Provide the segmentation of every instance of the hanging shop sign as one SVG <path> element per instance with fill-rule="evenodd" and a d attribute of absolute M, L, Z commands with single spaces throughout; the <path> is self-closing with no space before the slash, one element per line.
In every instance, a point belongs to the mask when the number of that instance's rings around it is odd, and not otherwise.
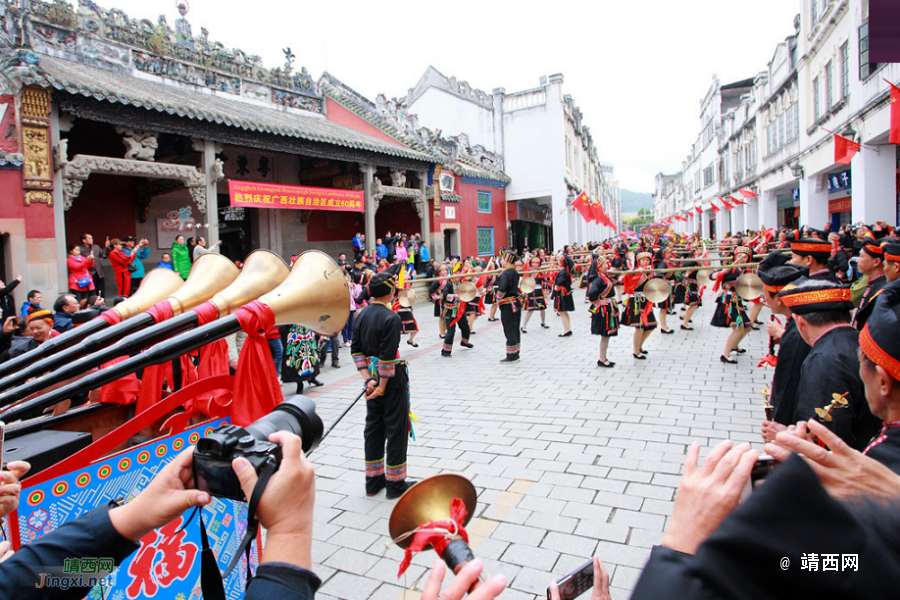
<path fill-rule="evenodd" d="M 355 190 L 271 184 L 233 180 L 229 180 L 229 189 L 230 205 L 236 207 L 344 211 L 364 212 L 364 192 Z"/>
<path fill-rule="evenodd" d="M 852 205 L 851 197 L 846 197 L 841 199 L 831 200 L 828 203 L 828 209 L 830 214 L 846 212 L 851 211 Z"/>

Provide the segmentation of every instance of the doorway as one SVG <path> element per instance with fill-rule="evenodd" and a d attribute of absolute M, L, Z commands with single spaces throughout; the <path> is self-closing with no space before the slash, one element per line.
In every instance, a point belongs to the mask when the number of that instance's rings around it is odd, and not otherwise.
<path fill-rule="evenodd" d="M 447 259 L 454 255 L 460 256 L 460 248 L 459 233 L 458 229 L 444 229 L 444 258 Z"/>

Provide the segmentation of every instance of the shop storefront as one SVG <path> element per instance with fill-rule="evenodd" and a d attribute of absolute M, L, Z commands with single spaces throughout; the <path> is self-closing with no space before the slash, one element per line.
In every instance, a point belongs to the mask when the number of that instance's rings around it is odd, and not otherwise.
<path fill-rule="evenodd" d="M 828 174 L 828 215 L 832 226 L 832 230 L 837 231 L 840 227 L 851 223 L 852 200 L 851 193 L 851 170 L 848 169 L 837 172 Z"/>
<path fill-rule="evenodd" d="M 511 248 L 521 252 L 525 248 L 544 248 L 552 239 L 552 232 L 551 221 L 549 217 L 549 207 L 545 207 L 529 201 L 520 200 L 507 203 L 510 237 L 509 243 Z"/>
<path fill-rule="evenodd" d="M 798 228 L 800 215 L 799 213 L 800 209 L 799 188 L 794 188 L 789 193 L 779 194 L 776 195 L 778 216 L 778 226 L 790 229 L 794 229 Z"/>

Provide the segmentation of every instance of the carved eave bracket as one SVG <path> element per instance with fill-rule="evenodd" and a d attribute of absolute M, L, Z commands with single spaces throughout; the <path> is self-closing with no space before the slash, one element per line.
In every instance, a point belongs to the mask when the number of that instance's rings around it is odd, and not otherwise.
<path fill-rule="evenodd" d="M 146 177 L 152 179 L 161 179 L 180 180 L 189 191 L 200 212 L 206 213 L 206 179 L 201 171 L 194 166 L 85 155 L 77 155 L 63 166 L 63 200 L 65 210 L 69 210 L 81 190 L 83 183 L 94 173 L 117 175 Z"/>
<path fill-rule="evenodd" d="M 421 219 L 426 209 L 427 203 L 421 189 L 392 186 L 384 186 L 379 179 L 375 178 L 373 182 L 372 194 L 375 211 L 377 211 L 380 205 L 382 198 L 387 197 L 406 198 L 412 200 L 417 213 Z"/>

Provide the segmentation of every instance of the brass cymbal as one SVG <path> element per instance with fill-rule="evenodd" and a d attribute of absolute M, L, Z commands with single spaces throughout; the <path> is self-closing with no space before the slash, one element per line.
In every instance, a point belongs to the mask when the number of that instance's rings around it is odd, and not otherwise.
<path fill-rule="evenodd" d="M 522 293 L 527 294 L 531 293 L 535 290 L 537 286 L 536 281 L 533 277 L 525 277 L 521 279 L 519 284 L 519 288 Z"/>
<path fill-rule="evenodd" d="M 457 292 L 458 297 L 464 302 L 471 302 L 476 298 L 477 294 L 477 289 L 474 283 L 470 282 L 464 282 L 459 285 Z"/>
<path fill-rule="evenodd" d="M 649 280 L 644 286 L 643 292 L 647 300 L 655 304 L 664 301 L 669 296 L 670 290 L 670 286 L 667 280 L 659 278 Z"/>
<path fill-rule="evenodd" d="M 715 271 L 712 269 L 701 269 L 696 272 L 696 277 L 699 287 L 708 286 L 711 282 L 711 274 Z"/>
<path fill-rule="evenodd" d="M 398 292 L 398 301 L 401 307 L 407 308 L 412 307 L 416 300 L 416 293 L 411 289 L 403 289 Z"/>
<path fill-rule="evenodd" d="M 464 520 L 464 525 L 468 524 L 474 515 L 477 504 L 477 493 L 472 483 L 464 477 L 453 474 L 440 474 L 423 480 L 417 483 L 403 494 L 392 511 L 389 521 L 389 531 L 391 539 L 395 540 L 403 535 L 416 530 L 419 526 L 432 521 L 449 519 L 451 502 L 455 498 L 460 498 L 464 502 L 467 514 Z M 413 535 L 397 541 L 397 545 L 403 548 L 409 547 L 413 540 Z M 432 547 L 428 545 L 425 549 Z"/>
<path fill-rule="evenodd" d="M 740 297 L 747 300 L 752 300 L 758 298 L 762 295 L 764 290 L 762 281 L 756 273 L 745 273 L 739 277 L 735 283 L 735 290 Z"/>

